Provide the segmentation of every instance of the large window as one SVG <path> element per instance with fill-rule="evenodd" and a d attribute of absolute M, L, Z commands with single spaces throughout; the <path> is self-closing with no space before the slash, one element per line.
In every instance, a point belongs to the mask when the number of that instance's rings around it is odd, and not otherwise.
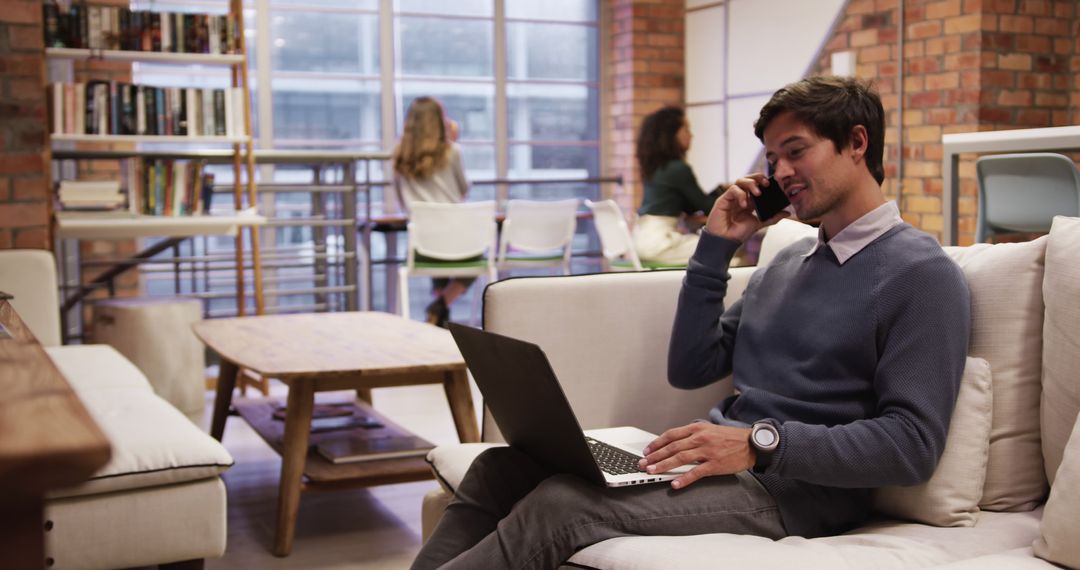
<path fill-rule="evenodd" d="M 421 94 L 438 97 L 459 126 L 466 169 L 473 180 L 585 178 L 599 176 L 599 105 L 598 0 L 339 0 L 245 0 L 245 29 L 253 94 L 254 132 L 259 148 L 285 148 L 389 150 L 395 145 L 408 104 Z M 175 65 L 136 64 L 136 80 L 154 84 L 224 86 L 230 81 L 224 69 L 196 66 L 179 69 Z M 143 9 L 223 13 L 228 9 L 225 0 L 196 0 L 185 2 L 134 2 L 133 6 Z M 478 185 L 471 199 L 552 195 L 545 187 Z M 588 188 L 567 187 L 555 194 L 592 194 Z M 270 93 L 259 93 L 266 82 Z"/>
<path fill-rule="evenodd" d="M 599 130 L 599 0 L 244 0 L 244 21 L 252 96 L 253 130 L 257 148 L 391 151 L 398 139 L 407 107 L 417 96 L 436 96 L 460 127 L 459 142 L 468 176 L 474 183 L 468 199 L 599 197 L 599 184 L 552 183 L 558 180 L 600 177 Z M 134 81 L 158 85 L 228 86 L 230 78 L 225 68 L 140 63 L 134 66 Z M 137 9 L 226 13 L 227 0 L 146 0 L 132 3 Z M 311 216 L 307 194 L 278 194 L 265 197 L 264 213 L 278 217 Z M 311 246 L 311 232 L 303 227 L 270 231 L 265 243 L 283 248 Z M 259 167 L 258 181 L 301 183 L 311 181 L 309 170 Z M 397 207 L 393 195 L 380 185 L 371 194 L 375 210 Z M 209 239 L 208 251 L 231 251 L 231 239 Z M 218 183 L 232 183 L 232 168 L 223 166 L 216 173 Z M 377 181 L 390 179 L 388 163 L 370 173 Z M 386 257 L 388 244 L 373 243 L 373 257 Z M 536 180 L 527 184 L 495 184 L 500 180 Z"/>
<path fill-rule="evenodd" d="M 401 131 L 401 122 L 410 101 L 423 94 L 441 98 L 451 119 L 460 123 L 465 166 L 473 179 L 598 177 L 599 105 L 598 0 L 297 0 L 245 0 L 244 22 L 253 98 L 253 127 L 259 148 L 340 148 L 374 150 L 392 149 Z M 211 66 L 135 65 L 136 81 L 162 85 L 225 86 L 229 81 L 227 70 Z M 228 8 L 227 0 L 139 1 L 133 2 L 135 8 L 163 11 L 224 13 Z"/>

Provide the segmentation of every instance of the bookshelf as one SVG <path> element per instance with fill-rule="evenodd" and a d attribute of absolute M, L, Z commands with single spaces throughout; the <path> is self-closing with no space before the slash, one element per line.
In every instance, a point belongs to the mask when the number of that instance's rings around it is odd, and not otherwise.
<path fill-rule="evenodd" d="M 233 215 L 125 215 L 115 212 L 69 214 L 54 210 L 54 235 L 58 240 L 123 239 L 153 236 L 174 239 L 202 235 L 234 235 L 237 314 L 245 314 L 244 228 L 249 232 L 255 314 L 265 313 L 258 227 L 267 221 L 254 213 L 256 198 L 252 120 L 242 0 L 230 0 L 227 15 L 158 12 L 76 1 L 62 10 L 56 2 L 44 2 L 45 56 L 47 63 L 103 61 L 190 64 L 228 67 L 231 87 L 218 89 L 165 87 L 99 80 L 90 66 L 85 83 L 56 82 L 49 85 L 50 137 L 54 163 L 61 160 L 101 160 L 109 152 L 98 152 L 101 148 L 118 149 L 116 159 L 148 159 L 157 153 L 140 148 L 146 144 L 181 146 L 191 151 L 174 153 L 174 160 L 195 160 L 203 152 L 216 153 L 212 148 L 228 147 L 233 169 Z M 129 204 L 134 200 L 129 179 L 125 183 Z M 87 88 L 97 84 L 100 90 Z"/>
<path fill-rule="evenodd" d="M 57 236 L 62 239 L 119 239 L 139 237 L 167 236 L 174 237 L 189 237 L 201 235 L 237 235 L 241 227 L 258 226 L 265 224 L 265 218 L 249 210 L 230 216 L 142 216 L 122 217 L 81 215 L 68 217 L 61 213 L 57 214 Z"/>
<path fill-rule="evenodd" d="M 184 64 L 204 64 L 209 65 L 232 64 L 243 64 L 246 57 L 242 54 L 212 54 L 140 51 L 76 48 L 50 48 L 45 49 L 46 58 L 55 59 L 119 61 L 132 62 L 154 62 Z"/>
<path fill-rule="evenodd" d="M 205 145 L 216 144 L 244 144 L 248 141 L 246 136 L 227 137 L 209 136 L 163 135 L 106 135 L 84 134 L 52 134 L 50 139 L 54 142 L 61 142 L 112 143 L 116 144 L 127 143 L 131 144 L 146 143 L 155 143 L 201 144 Z"/>

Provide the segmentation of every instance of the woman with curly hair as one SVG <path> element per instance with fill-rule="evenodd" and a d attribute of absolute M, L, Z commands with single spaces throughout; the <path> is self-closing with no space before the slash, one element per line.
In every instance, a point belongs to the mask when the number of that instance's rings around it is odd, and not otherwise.
<path fill-rule="evenodd" d="M 450 135 L 450 128 L 442 106 L 436 99 L 424 96 L 414 100 L 408 109 L 401 138 L 393 153 L 394 184 L 400 201 L 407 210 L 415 202 L 459 203 L 464 201 L 468 190 L 468 182 L 465 176 L 460 150 Z M 426 307 L 427 322 L 443 327 L 449 321 L 449 305 L 469 288 L 474 279 L 433 278 L 434 301 Z M 436 261 L 417 254 L 417 261 Z"/>
<path fill-rule="evenodd" d="M 685 264 L 697 246 L 698 235 L 681 233 L 677 227 L 681 214 L 708 213 L 720 193 L 716 190 L 707 194 L 701 189 L 691 168 L 685 160 L 692 136 L 684 110 L 673 106 L 667 106 L 649 115 L 643 121 L 637 141 L 636 156 L 644 186 L 644 195 L 633 234 L 635 248 L 642 261 L 676 264 Z"/>

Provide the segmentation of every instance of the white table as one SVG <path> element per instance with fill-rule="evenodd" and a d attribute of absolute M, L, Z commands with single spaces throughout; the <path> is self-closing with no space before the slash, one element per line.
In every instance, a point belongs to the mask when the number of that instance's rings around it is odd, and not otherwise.
<path fill-rule="evenodd" d="M 958 176 L 959 154 L 967 152 L 994 154 L 1016 152 L 1027 152 L 1080 149 L 1080 126 L 1056 127 L 948 134 L 942 136 L 943 150 L 942 166 L 943 188 L 942 198 L 944 223 L 943 234 L 943 244 L 948 245 L 957 245 L 958 235 Z"/>

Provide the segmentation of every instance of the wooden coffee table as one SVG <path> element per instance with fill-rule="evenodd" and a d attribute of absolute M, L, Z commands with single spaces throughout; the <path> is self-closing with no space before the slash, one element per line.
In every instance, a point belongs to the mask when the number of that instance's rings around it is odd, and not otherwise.
<path fill-rule="evenodd" d="M 274 554 L 285 557 L 291 552 L 301 492 L 312 488 L 339 488 L 430 479 L 430 470 L 422 457 L 341 464 L 333 464 L 309 449 L 315 391 L 355 390 L 360 399 L 369 403 L 372 388 L 436 383 L 443 384 L 460 441 L 479 442 L 479 434 L 464 362 L 448 331 L 394 315 L 377 312 L 344 312 L 244 317 L 203 321 L 192 325 L 196 335 L 222 358 L 210 435 L 221 441 L 239 369 L 244 368 L 281 381 L 289 387 L 283 431 L 264 428 L 275 423 L 259 420 L 269 414 L 267 403 L 260 409 L 246 409 L 241 413 L 282 457 Z M 371 411 L 378 419 L 387 419 Z"/>

